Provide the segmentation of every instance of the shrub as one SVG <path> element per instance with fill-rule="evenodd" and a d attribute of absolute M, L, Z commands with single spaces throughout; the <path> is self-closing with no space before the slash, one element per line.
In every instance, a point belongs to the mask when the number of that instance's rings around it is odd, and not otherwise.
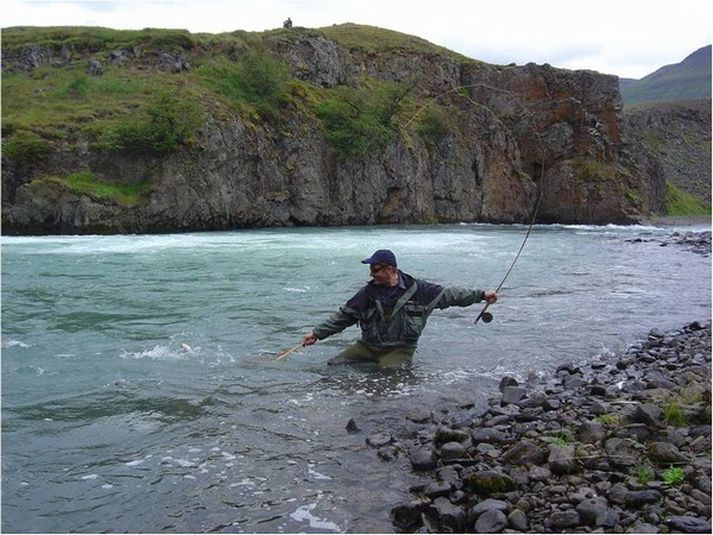
<path fill-rule="evenodd" d="M 236 64 L 226 63 L 215 63 L 201 67 L 197 70 L 206 84 L 231 100 L 247 102 L 254 106 L 256 111 L 263 119 L 272 120 L 278 119 L 281 110 L 289 101 L 288 83 L 291 79 L 286 65 L 266 53 L 252 52 Z"/>
<path fill-rule="evenodd" d="M 338 158 L 344 160 L 353 157 L 363 157 L 373 151 L 382 150 L 387 144 L 395 139 L 398 127 L 392 118 L 401 110 L 403 100 L 411 88 L 401 84 L 385 84 L 373 90 L 342 87 L 336 89 L 333 96 L 322 101 L 317 107 L 317 116 L 321 119 L 327 138 L 333 146 Z"/>
<path fill-rule="evenodd" d="M 202 114 L 198 106 L 192 101 L 179 98 L 175 95 L 163 93 L 145 110 L 145 114 L 132 117 L 105 132 L 101 137 L 99 144 L 100 148 L 111 151 L 145 152 L 164 153 L 176 150 L 182 143 L 186 142 L 199 127 L 202 121 Z"/>
<path fill-rule="evenodd" d="M 417 125 L 416 130 L 417 133 L 428 146 L 435 146 L 451 129 L 451 122 L 445 110 L 441 107 L 432 105 L 423 113 Z"/>
<path fill-rule="evenodd" d="M 30 131 L 19 131 L 6 141 L 3 138 L 2 154 L 19 164 L 26 164 L 44 156 L 49 150 L 49 144 L 39 136 Z"/>

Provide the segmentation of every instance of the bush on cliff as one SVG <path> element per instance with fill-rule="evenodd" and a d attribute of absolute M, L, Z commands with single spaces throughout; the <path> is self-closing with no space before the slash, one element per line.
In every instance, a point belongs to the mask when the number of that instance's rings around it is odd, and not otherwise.
<path fill-rule="evenodd" d="M 49 151 L 49 146 L 46 141 L 32 132 L 24 131 L 19 131 L 7 140 L 3 139 L 2 148 L 2 154 L 19 164 L 28 164 L 44 156 Z"/>
<path fill-rule="evenodd" d="M 138 113 L 128 117 L 117 125 L 106 130 L 101 136 L 97 144 L 98 147 L 111 152 L 143 152 L 164 153 L 174 151 L 183 143 L 189 140 L 202 124 L 202 112 L 196 103 L 188 99 L 181 99 L 167 93 L 162 93 L 155 100 L 143 113 Z"/>
<path fill-rule="evenodd" d="M 267 120 L 278 120 L 281 109 L 289 102 L 288 84 L 291 79 L 286 65 L 265 53 L 259 52 L 252 52 L 237 63 L 222 61 L 209 63 L 198 68 L 197 72 L 203 84 L 228 98 L 230 102 L 240 108 L 243 101 L 250 103 L 255 109 L 259 116 Z"/>
<path fill-rule="evenodd" d="M 332 145 L 338 158 L 344 160 L 355 157 L 363 157 L 372 152 L 381 150 L 396 138 L 399 126 L 394 119 L 404 106 L 404 100 L 412 88 L 407 84 L 384 83 L 373 89 L 366 88 L 356 89 L 348 87 L 337 87 L 332 94 L 317 105 L 317 116 L 321 119 L 327 138 Z"/>

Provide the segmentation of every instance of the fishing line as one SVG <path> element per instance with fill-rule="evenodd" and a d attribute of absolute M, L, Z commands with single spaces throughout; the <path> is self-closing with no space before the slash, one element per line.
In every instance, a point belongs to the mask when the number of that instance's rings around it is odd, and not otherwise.
<path fill-rule="evenodd" d="M 447 95 L 464 90 L 478 87 L 505 94 L 524 110 L 527 118 L 539 142 L 542 152 L 542 157 L 540 167 L 540 179 L 537 185 L 538 192 L 530 222 L 522 242 L 512 262 L 495 291 L 498 294 L 518 260 L 522 252 L 534 226 L 542 199 L 545 172 L 546 154 L 546 147 L 538 127 L 532 116 L 532 111 L 521 102 L 519 98 L 510 91 L 481 83 L 476 83 L 454 87 L 434 97 L 417 111 L 401 128 L 404 133 L 409 125 L 424 111 L 432 104 Z M 486 110 L 514 137 L 512 132 L 489 106 L 474 100 L 470 96 L 458 93 L 459 96 L 464 96 L 474 105 Z M 490 323 L 494 316 L 487 310 L 491 303 L 486 303 L 474 321 L 476 325 L 481 320 L 485 323 Z"/>

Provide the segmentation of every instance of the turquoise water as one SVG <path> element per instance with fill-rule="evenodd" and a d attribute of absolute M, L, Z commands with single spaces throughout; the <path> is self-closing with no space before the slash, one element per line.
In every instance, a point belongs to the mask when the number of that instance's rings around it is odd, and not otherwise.
<path fill-rule="evenodd" d="M 409 408 L 464 402 L 482 404 L 504 374 L 547 373 L 562 361 L 586 359 L 622 348 L 655 327 L 663 330 L 711 317 L 711 260 L 676 246 L 661 247 L 657 242 L 630 243 L 631 238 L 664 238 L 676 228 L 537 226 L 503 290 L 491 324 L 472 325 L 480 306 L 437 311 L 430 319 L 412 366 L 392 373 L 369 369 L 332 369 L 324 363 L 358 335 L 356 327 L 277 362 L 274 353 L 298 344 L 303 334 L 333 311 L 368 280 L 368 270 L 358 261 L 379 248 L 393 248 L 404 271 L 440 284 L 494 288 L 507 270 L 527 230 L 522 226 L 452 225 L 444 226 L 258 230 L 149 236 L 2 238 L 2 530 L 7 531 L 63 531 L 392 532 L 388 512 L 418 477 L 392 468 L 407 466 L 404 459 L 384 464 L 363 441 L 368 434 L 400 424 Z M 349 435 L 344 427 L 353 417 L 362 432 Z"/>

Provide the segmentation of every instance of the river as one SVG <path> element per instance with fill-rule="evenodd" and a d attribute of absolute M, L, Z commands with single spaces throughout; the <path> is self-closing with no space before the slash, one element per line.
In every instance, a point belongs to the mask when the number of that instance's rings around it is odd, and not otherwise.
<path fill-rule="evenodd" d="M 664 247 L 655 240 L 678 230 L 709 230 L 705 227 L 536 226 L 493 308 L 494 322 L 472 324 L 480 305 L 434 312 L 411 366 L 395 371 L 325 366 L 327 360 L 359 335 L 355 327 L 277 362 L 275 352 L 294 346 L 309 329 L 343 304 L 368 278 L 368 268 L 359 262 L 380 247 L 393 249 L 404 272 L 441 284 L 481 288 L 496 288 L 508 268 L 526 232 L 526 226 L 466 225 L 277 229 L 159 235 L 16 237 L 2 238 L 2 531 L 41 532 L 393 532 L 388 510 L 407 496 L 408 484 L 419 481 L 405 457 L 386 463 L 364 442 L 367 435 L 400 423 L 409 409 L 468 403 L 482 405 L 504 374 L 548 373 L 559 364 L 617 351 L 654 328 L 673 329 L 691 321 L 711 318 L 711 260 L 674 245 Z M 352 418 L 362 430 L 348 434 L 344 425 Z"/>

